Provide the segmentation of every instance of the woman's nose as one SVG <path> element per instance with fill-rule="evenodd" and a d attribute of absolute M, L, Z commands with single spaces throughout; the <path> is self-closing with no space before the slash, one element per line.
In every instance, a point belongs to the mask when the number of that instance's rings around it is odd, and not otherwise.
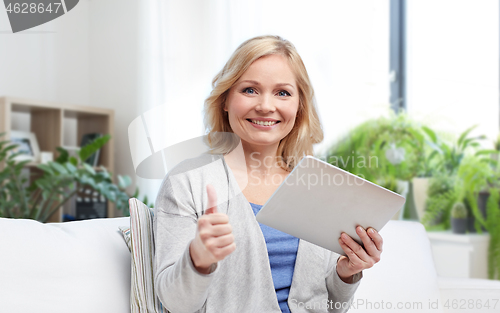
<path fill-rule="evenodd" d="M 268 95 L 264 95 L 260 97 L 259 96 L 259 100 L 256 110 L 260 111 L 264 113 L 273 112 L 275 111 L 275 107 L 274 102 L 272 96 Z"/>

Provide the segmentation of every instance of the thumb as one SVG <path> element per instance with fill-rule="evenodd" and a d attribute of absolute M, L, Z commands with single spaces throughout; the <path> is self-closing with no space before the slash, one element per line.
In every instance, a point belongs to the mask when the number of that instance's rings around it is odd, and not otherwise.
<path fill-rule="evenodd" d="M 208 205 L 208 209 L 207 209 L 205 214 L 217 213 L 217 196 L 215 188 L 212 185 L 208 184 L 207 183 L 206 191 L 207 189 Z"/>

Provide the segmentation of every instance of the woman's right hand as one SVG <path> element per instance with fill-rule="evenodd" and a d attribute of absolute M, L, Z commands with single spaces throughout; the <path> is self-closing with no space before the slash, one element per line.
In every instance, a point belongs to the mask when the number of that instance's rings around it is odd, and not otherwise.
<path fill-rule="evenodd" d="M 205 274 L 210 273 L 211 265 L 220 261 L 235 250 L 236 246 L 234 242 L 234 238 L 227 214 L 217 212 L 217 197 L 215 189 L 212 185 L 207 185 L 208 207 L 204 215 L 199 218 L 197 224 L 197 229 L 195 237 L 189 246 L 191 258 L 195 267 L 200 273 Z"/>

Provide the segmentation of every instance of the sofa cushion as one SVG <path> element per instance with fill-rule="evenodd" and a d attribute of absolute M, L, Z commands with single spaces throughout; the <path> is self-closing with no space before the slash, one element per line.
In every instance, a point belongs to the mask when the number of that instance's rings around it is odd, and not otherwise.
<path fill-rule="evenodd" d="M 354 304 L 349 312 L 429 312 L 438 313 L 443 312 L 436 271 L 434 265 L 430 244 L 425 229 L 422 224 L 415 222 L 390 220 L 380 232 L 383 239 L 383 250 L 380 261 L 371 268 L 363 271 L 363 277 L 354 298 Z"/>
<path fill-rule="evenodd" d="M 62 223 L 44 224 L 33 220 L 0 218 L 0 295 L 0 312 L 75 313 L 114 313 L 129 312 L 130 282 L 130 255 L 117 226 L 129 224 L 129 218 L 119 218 L 99 219 Z"/>

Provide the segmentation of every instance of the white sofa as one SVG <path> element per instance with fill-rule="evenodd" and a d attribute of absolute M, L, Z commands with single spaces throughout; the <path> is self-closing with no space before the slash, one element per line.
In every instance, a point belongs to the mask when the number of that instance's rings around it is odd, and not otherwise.
<path fill-rule="evenodd" d="M 35 312 L 40 313 L 73 313 L 86 312 L 99 313 L 130 312 L 130 253 L 117 227 L 129 225 L 129 218 L 100 219 L 56 224 L 43 224 L 30 220 L 0 219 L 0 312 L 13 313 Z M 500 299 L 500 281 L 437 279 L 428 238 L 422 225 L 414 222 L 390 221 L 381 232 L 384 239 L 384 251 L 380 263 L 365 272 L 350 312 L 482 312 L 477 306 L 478 301 L 484 302 L 490 298 L 490 309 L 483 312 L 500 312 L 500 302 L 492 309 L 494 299 Z M 454 311 L 452 302 L 448 311 L 442 305 L 448 300 L 473 299 L 477 304 L 461 309 L 459 301 Z M 438 308 L 433 308 L 437 302 Z"/>

